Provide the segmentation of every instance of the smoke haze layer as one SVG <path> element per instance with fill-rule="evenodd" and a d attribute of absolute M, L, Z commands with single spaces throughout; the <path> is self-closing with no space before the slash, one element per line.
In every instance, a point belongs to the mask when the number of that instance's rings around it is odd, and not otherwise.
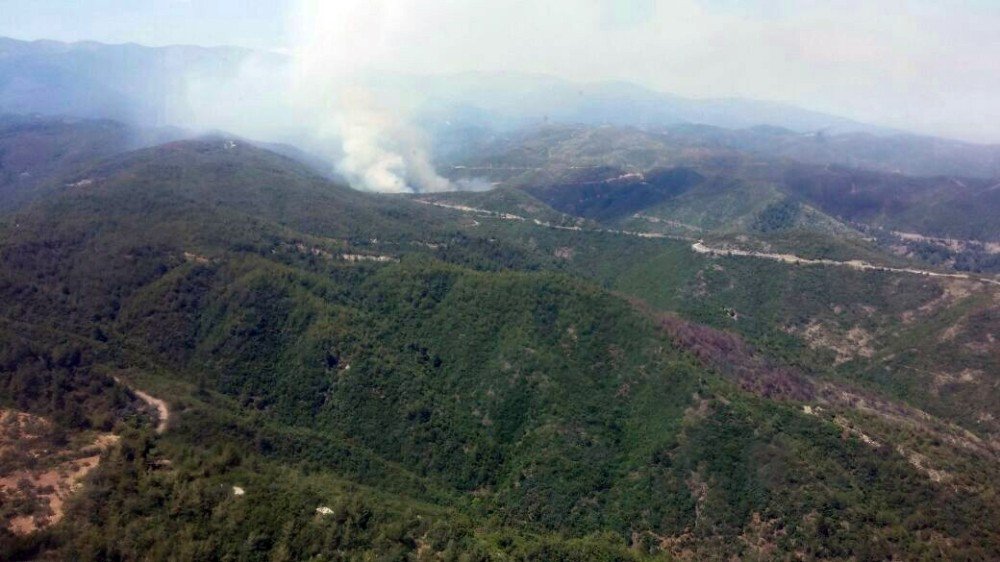
<path fill-rule="evenodd" d="M 337 170 L 357 188 L 392 193 L 449 191 L 455 187 L 435 171 L 426 137 L 413 123 L 410 114 L 412 107 L 399 94 L 387 95 L 371 87 L 372 76 L 367 74 L 394 32 L 389 3 L 382 0 L 332 2 L 302 0 L 296 19 L 298 30 L 292 56 L 294 98 L 301 119 L 316 144 L 337 155 Z"/>
<path fill-rule="evenodd" d="M 690 98 L 734 98 L 778 101 L 885 127 L 976 142 L 1000 143 L 1000 4 L 995 0 L 839 0 L 835 2 L 772 0 L 373 0 L 330 0 L 271 0 L 200 2 L 173 0 L 41 0 L 2 3 L 0 35 L 23 39 L 88 40 L 149 45 L 239 45 L 321 61 L 336 73 L 373 69 L 384 73 L 438 75 L 468 72 L 542 74 L 578 83 L 624 81 Z M 68 110 L 100 102 L 111 112 L 131 101 L 102 89 L 110 68 L 86 68 L 74 60 L 78 80 L 89 78 L 97 93 L 82 104 L 63 103 Z M 142 110 L 169 89 L 149 88 L 135 109 Z M 131 59 L 137 68 L 162 69 Z M 283 90 L 287 84 L 273 81 L 274 89 Z M 34 96 L 50 98 L 52 88 Z M 148 82 L 158 84 L 152 71 Z"/>
<path fill-rule="evenodd" d="M 269 18 L 166 0 L 135 4 L 133 25 L 106 27 L 120 16 L 105 3 L 64 1 L 77 22 L 63 30 L 31 2 L 8 3 L 0 32 L 49 38 L 204 44 L 230 43 L 272 48 L 261 52 L 237 47 L 145 46 L 131 44 L 29 42 L 0 38 L 0 111 L 111 118 L 135 125 L 180 127 L 190 131 L 224 131 L 261 141 L 290 144 L 321 157 L 357 188 L 393 192 L 436 191 L 457 188 L 433 167 L 459 160 L 463 150 L 510 130 L 544 123 L 631 126 L 650 129 L 684 122 L 742 129 L 764 124 L 802 132 L 891 134 L 912 131 L 990 142 L 1000 141 L 1000 33 L 1000 3 L 921 0 L 817 2 L 654 0 L 335 0 L 281 0 L 280 17 Z M 790 104 L 752 100 L 781 100 L 822 111 L 804 110 Z M 172 26 L 164 23 L 163 14 L 177 14 Z"/>

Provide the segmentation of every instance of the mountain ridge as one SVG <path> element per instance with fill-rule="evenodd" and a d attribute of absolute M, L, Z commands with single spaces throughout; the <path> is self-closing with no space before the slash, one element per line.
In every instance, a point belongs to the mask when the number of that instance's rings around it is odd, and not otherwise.
<path fill-rule="evenodd" d="M 482 193 L 423 195 L 444 206 L 354 190 L 292 159 L 231 136 L 213 136 L 104 155 L 52 174 L 51 189 L 0 218 L 0 407 L 47 419 L 80 442 L 98 430 L 119 436 L 70 500 L 60 522 L 24 536 L 0 529 L 0 551 L 6 559 L 169 559 L 176 556 L 267 560 L 288 555 L 506 560 L 620 560 L 806 557 L 837 560 L 932 556 L 992 558 L 1000 545 L 996 459 L 1000 426 L 989 334 L 996 332 L 996 288 L 965 280 L 693 252 L 690 240 L 621 234 L 610 226 L 634 211 L 580 220 L 510 186 Z M 809 210 L 778 207 L 748 223 L 766 233 L 797 225 Z M 167 402 L 171 422 L 161 434 L 138 396 L 115 378 Z M 706 183 L 684 173 L 664 176 L 668 196 L 688 197 Z M 16 505 L 43 519 L 29 495 Z M 462 204 L 490 205 L 489 213 L 467 213 Z M 587 181 L 591 168 L 570 171 Z"/>
<path fill-rule="evenodd" d="M 462 106 L 479 107 L 492 114 L 493 126 L 527 125 L 549 119 L 569 122 L 631 124 L 649 127 L 684 122 L 702 123 L 735 128 L 772 124 L 802 131 L 893 133 L 893 129 L 871 125 L 778 102 L 737 98 L 687 98 L 628 82 L 616 81 L 580 83 L 545 75 L 501 73 L 456 73 L 444 76 L 399 74 L 376 77 L 368 84 L 375 92 L 388 85 L 394 90 L 410 90 L 409 94 L 431 106 L 425 114 L 448 113 Z M 252 59 L 254 63 L 273 72 L 289 63 L 287 55 L 229 46 L 172 45 L 152 48 L 134 43 L 108 44 L 92 41 L 67 43 L 47 40 L 27 41 L 0 37 L 0 48 L 5 51 L 6 66 L 0 66 L 0 76 L 6 76 L 8 83 L 0 91 L 1 111 L 57 113 L 73 108 L 89 117 L 123 118 L 131 114 L 116 112 L 85 98 L 74 99 L 72 91 L 95 91 L 96 82 L 83 89 L 73 86 L 74 74 L 85 74 L 88 67 L 130 108 L 133 125 L 193 125 L 197 123 L 175 122 L 177 112 L 165 105 L 166 96 L 149 95 L 153 103 L 133 98 L 128 83 L 139 83 L 126 74 L 136 70 L 115 67 L 130 60 L 140 61 L 165 76 L 140 75 L 154 84 L 144 92 L 152 94 L 156 89 L 170 88 L 173 95 L 184 94 L 175 87 L 189 75 L 206 76 L 212 68 L 224 78 L 238 72 L 238 66 Z M 64 91 L 47 107 L 44 100 L 30 98 L 33 68 L 40 63 L 38 76 L 47 76 L 47 88 Z M 106 54 L 108 58 L 102 62 L 85 59 L 75 61 L 77 70 L 68 69 L 60 62 L 36 58 L 48 54 L 64 56 Z M 526 106 L 543 108 L 517 116 Z M 521 101 L 514 106 L 508 101 L 513 97 Z M 389 98 L 400 92 L 387 91 Z M 179 106 L 180 115 L 187 110 Z"/>

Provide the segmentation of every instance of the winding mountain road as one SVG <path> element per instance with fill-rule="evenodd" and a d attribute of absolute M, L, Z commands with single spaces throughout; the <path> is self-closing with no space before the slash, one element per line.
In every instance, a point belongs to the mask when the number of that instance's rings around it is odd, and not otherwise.
<path fill-rule="evenodd" d="M 171 414 L 167 403 L 163 400 L 155 397 L 130 385 L 126 382 L 119 378 L 115 377 L 116 382 L 125 386 L 137 396 L 141 400 L 157 411 L 157 424 L 155 430 L 156 434 L 163 434 L 168 427 Z"/>
<path fill-rule="evenodd" d="M 798 265 L 818 265 L 844 267 L 860 270 L 878 271 L 919 275 L 933 277 L 957 279 L 975 281 L 1000 286 L 1000 281 L 983 277 L 978 277 L 962 273 L 946 273 L 910 268 L 898 268 L 873 264 L 859 260 L 840 261 L 825 259 L 815 259 L 805 258 L 790 254 L 781 254 L 731 249 L 724 249 L 708 247 L 700 240 L 691 244 L 691 249 L 695 252 L 701 254 L 748 257 L 769 260 Z"/>
<path fill-rule="evenodd" d="M 842 267 L 866 271 L 876 271 L 976 281 L 1000 287 L 1000 280 L 961 273 L 947 273 L 911 268 L 898 268 L 873 264 L 859 260 L 840 261 L 827 259 L 817 259 L 805 258 L 791 254 L 783 254 L 731 249 L 714 248 L 705 245 L 703 241 L 688 237 L 648 232 L 608 229 L 597 229 L 574 226 L 558 225 L 536 219 L 531 219 L 521 216 L 462 205 L 444 203 L 422 199 L 414 199 L 419 203 L 489 218 L 512 221 L 531 223 L 541 227 L 562 230 L 630 236 L 644 238 L 692 241 L 691 250 L 699 254 L 725 256 L 737 256 L 776 261 L 796 265 L 812 265 Z"/>

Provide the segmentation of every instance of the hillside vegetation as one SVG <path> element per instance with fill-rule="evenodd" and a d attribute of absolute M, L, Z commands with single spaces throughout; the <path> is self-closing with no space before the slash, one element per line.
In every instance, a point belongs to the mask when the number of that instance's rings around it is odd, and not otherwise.
<path fill-rule="evenodd" d="M 976 424 L 971 404 L 992 416 L 996 359 L 982 341 L 995 325 L 996 291 L 974 281 L 958 287 L 924 277 L 823 269 L 695 254 L 689 241 L 622 235 L 591 227 L 633 212 L 633 202 L 601 207 L 579 222 L 540 198 L 503 193 L 463 196 L 467 205 L 496 205 L 492 215 L 360 192 L 327 181 L 292 160 L 224 136 L 164 145 L 101 159 L 52 184 L 53 190 L 0 221 L 0 405 L 46 419 L 74 435 L 100 430 L 118 435 L 57 524 L 27 535 L 0 529 L 0 552 L 5 559 L 290 559 L 481 560 L 813 559 L 860 560 L 943 558 L 989 559 L 1000 555 L 996 426 Z M 983 371 L 971 396 L 920 393 L 920 381 L 896 376 L 896 369 L 945 365 Z M 670 170 L 654 187 L 681 199 L 702 185 L 700 176 Z M 904 342 L 937 339 L 937 329 L 954 331 L 951 355 L 906 354 Z M 777 207 L 752 224 L 763 232 L 795 223 L 800 208 Z M 171 417 L 164 433 L 131 387 L 167 401 Z M 499 213 L 526 208 L 563 228 L 504 218 Z M 834 338 L 857 329 L 869 340 L 843 351 Z"/>
<path fill-rule="evenodd" d="M 914 158 L 912 166 L 893 167 L 894 156 L 906 146 L 926 152 L 928 140 L 842 135 L 812 139 L 785 130 L 759 127 L 737 131 L 690 125 L 648 130 L 625 127 L 552 126 L 508 135 L 476 150 L 447 171 L 455 179 L 483 178 L 506 188 L 521 189 L 566 214 L 598 220 L 608 226 L 694 238 L 712 238 L 729 245 L 795 254 L 813 258 L 847 259 L 853 257 L 899 264 L 908 262 L 980 273 L 996 273 L 1000 250 L 1000 224 L 996 220 L 1000 177 L 969 164 L 940 168 L 953 175 L 905 175 L 900 169 L 916 174 L 935 168 L 930 157 Z M 888 146 L 866 157 L 854 156 L 851 139 Z M 828 147 L 811 157 L 797 159 L 801 148 L 813 142 Z M 935 156 L 947 159 L 949 148 L 941 146 Z"/>

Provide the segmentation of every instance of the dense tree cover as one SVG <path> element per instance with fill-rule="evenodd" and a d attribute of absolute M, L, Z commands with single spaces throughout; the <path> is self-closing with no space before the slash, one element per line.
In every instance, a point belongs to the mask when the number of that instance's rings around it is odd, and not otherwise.
<path fill-rule="evenodd" d="M 0 324 L 0 406 L 50 417 L 60 426 L 74 430 L 97 429 L 108 431 L 112 429 L 116 421 L 135 413 L 134 399 L 127 390 L 114 384 L 114 380 L 100 367 L 100 358 L 103 353 L 99 343 L 95 344 L 83 338 L 50 330 L 36 328 L 3 319 Z"/>
<path fill-rule="evenodd" d="M 789 229 L 795 225 L 801 211 L 800 204 L 788 200 L 773 204 L 764 209 L 757 217 L 753 225 L 753 228 L 765 233 L 773 231 Z"/>
<path fill-rule="evenodd" d="M 20 207 L 47 194 L 68 180 L 79 181 L 73 177 L 81 170 L 93 165 L 96 160 L 121 152 L 132 146 L 137 136 L 136 131 L 120 123 L 103 120 L 82 120 L 0 114 L 0 210 L 6 211 Z"/>
<path fill-rule="evenodd" d="M 930 557 L 989 558 L 1000 545 L 988 465 L 972 461 L 965 473 L 979 488 L 934 483 L 887 443 L 873 448 L 830 418 L 802 413 L 810 394 L 782 390 L 793 376 L 814 377 L 813 365 L 828 358 L 781 329 L 834 302 L 881 305 L 918 306 L 941 290 L 927 280 L 831 283 L 821 274 L 774 264 L 763 272 L 729 259 L 719 268 L 672 242 L 545 230 L 518 223 L 461 227 L 448 213 L 401 200 L 363 196 L 326 183 L 282 159 L 252 148 L 205 140 L 141 152 L 95 168 L 93 189 L 73 189 L 24 211 L 2 228 L 0 290 L 6 332 L 33 331 L 2 349 L 0 399 L 72 427 L 116 426 L 123 444 L 108 454 L 61 525 L 26 539 L 0 534 L 0 547 L 7 558 L 160 559 L 264 559 L 629 560 L 685 554 L 700 557 L 877 559 Z M 165 435 L 137 422 L 115 373 L 168 400 L 174 416 Z M 684 324 L 664 334 L 659 318 L 599 285 L 644 297 L 653 308 L 674 308 L 693 320 L 742 331 L 758 352 L 725 333 Z M 578 251 L 571 261 L 552 259 L 554 249 L 571 243 Z M 59 405 L 79 403 L 85 419 L 59 416 Z M 384 261 L 348 261 L 341 254 L 384 256 Z"/>
<path fill-rule="evenodd" d="M 915 177 L 840 167 L 820 167 L 792 165 L 785 171 L 783 183 L 790 192 L 808 200 L 827 213 L 845 219 L 886 226 L 895 229 L 963 239 L 994 240 L 1000 230 L 1000 222 L 995 213 L 1000 197 L 991 187 L 996 183 L 989 180 L 943 177 Z"/>
<path fill-rule="evenodd" d="M 657 310 L 674 312 L 689 320 L 740 333 L 770 357 L 792 365 L 805 365 L 812 372 L 849 380 L 900 398 L 988 437 L 1000 431 L 990 420 L 1000 418 L 992 373 L 998 372 L 1000 364 L 987 334 L 996 333 L 995 288 L 982 282 L 947 282 L 924 276 L 853 270 L 849 268 L 794 265 L 744 257 L 698 257 L 691 254 L 689 242 L 546 230 L 499 222 L 491 224 L 490 235 L 529 244 L 546 254 L 571 247 L 574 257 L 558 264 L 563 270 L 590 278 L 616 292 L 638 298 Z M 844 246 L 823 246 L 824 237 L 812 238 L 792 229 L 796 242 L 832 259 L 858 258 L 857 252 L 845 253 Z M 940 385 L 934 374 L 966 372 L 984 374 L 937 392 L 927 391 Z M 847 334 L 853 330 L 867 341 L 853 343 Z M 834 346 L 849 353 L 838 359 Z"/>
<path fill-rule="evenodd" d="M 107 459 L 67 514 L 74 526 L 60 527 L 26 539 L 0 535 L 0 544 L 17 558 L 43 554 L 54 545 L 61 545 L 51 556 L 87 560 L 221 560 L 300 560 L 304 559 L 395 560 L 423 559 L 464 560 L 490 560 L 498 557 L 511 560 L 632 560 L 638 557 L 627 550 L 621 538 L 599 535 L 577 538 L 529 535 L 505 530 L 486 532 L 462 512 L 393 496 L 325 474 L 292 469 L 239 452 L 231 446 L 194 450 L 189 447 L 157 442 L 147 433 L 133 431 Z M 234 485 L 245 492 L 241 495 L 234 494 Z"/>
<path fill-rule="evenodd" d="M 655 169 L 640 175 L 613 168 L 609 169 L 600 168 L 595 170 L 587 170 L 567 183 L 525 187 L 526 191 L 556 210 L 570 215 L 605 221 L 623 217 L 671 199 L 687 191 L 706 179 L 694 170 L 687 168 Z"/>

